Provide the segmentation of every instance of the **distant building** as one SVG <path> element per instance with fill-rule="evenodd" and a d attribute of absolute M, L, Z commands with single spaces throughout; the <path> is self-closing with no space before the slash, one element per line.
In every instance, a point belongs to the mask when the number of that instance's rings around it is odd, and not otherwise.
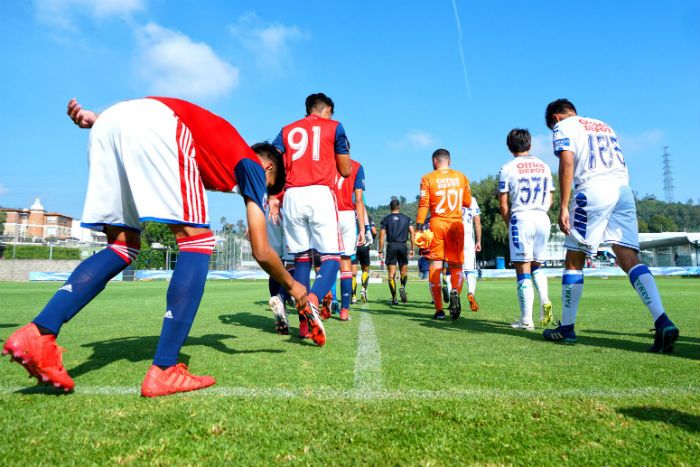
<path fill-rule="evenodd" d="M 77 219 L 73 219 L 72 224 L 72 231 L 71 236 L 74 240 L 85 243 L 85 242 L 92 243 L 106 243 L 106 235 L 102 232 L 90 229 L 85 228 L 81 226 L 81 221 Z"/>
<path fill-rule="evenodd" d="M 640 233 L 640 241 L 641 255 L 644 261 L 652 266 L 665 267 L 695 267 L 700 266 L 700 233 L 678 232 L 665 232 L 663 233 Z"/>
<path fill-rule="evenodd" d="M 22 209 L 0 208 L 2 211 L 6 212 L 6 219 L 4 223 L 4 236 L 25 240 L 40 241 L 52 239 L 61 240 L 67 240 L 71 238 L 73 218 L 56 212 L 46 212 L 38 197 L 31 207 Z"/>

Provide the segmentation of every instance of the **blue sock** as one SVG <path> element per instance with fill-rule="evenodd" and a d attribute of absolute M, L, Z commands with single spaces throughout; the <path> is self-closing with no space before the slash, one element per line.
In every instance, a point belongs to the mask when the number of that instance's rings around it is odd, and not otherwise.
<path fill-rule="evenodd" d="M 333 301 L 337 301 L 337 281 L 334 281 L 331 288 L 332 298 Z"/>
<path fill-rule="evenodd" d="M 83 308 L 97 295 L 104 289 L 107 283 L 130 263 L 112 249 L 108 247 L 82 262 L 72 273 L 66 282 L 55 294 L 37 317 L 32 321 L 35 325 L 40 326 L 57 335 L 60 331 L 62 325 L 67 322 Z"/>
<path fill-rule="evenodd" d="M 350 309 L 350 304 L 352 292 L 352 271 L 341 271 L 341 309 Z"/>
<path fill-rule="evenodd" d="M 667 327 L 674 326 L 674 323 L 670 320 L 666 314 L 667 313 L 663 313 L 662 315 L 657 318 L 654 324 L 656 329 L 662 329 Z"/>
<path fill-rule="evenodd" d="M 202 297 L 206 280 L 210 255 L 205 253 L 185 252 L 180 251 L 167 293 L 167 308 L 153 364 L 163 367 L 175 366 L 181 348 L 186 340 L 190 330 Z"/>
<path fill-rule="evenodd" d="M 295 262 L 294 273 L 293 275 L 295 280 L 305 286 L 308 292 L 310 288 L 311 258 L 309 251 L 295 255 Z"/>
<path fill-rule="evenodd" d="M 340 266 L 340 257 L 336 255 L 326 255 L 322 254 L 321 266 L 318 274 L 310 291 L 312 293 L 321 301 L 331 288 L 331 287 L 335 282 Z"/>

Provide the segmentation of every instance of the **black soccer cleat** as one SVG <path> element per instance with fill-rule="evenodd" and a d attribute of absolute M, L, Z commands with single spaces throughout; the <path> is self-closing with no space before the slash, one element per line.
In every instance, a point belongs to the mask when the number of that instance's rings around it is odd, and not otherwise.
<path fill-rule="evenodd" d="M 449 302 L 450 298 L 450 293 L 448 289 L 447 283 L 443 278 L 442 286 L 442 290 L 443 302 Z"/>
<path fill-rule="evenodd" d="M 399 289 L 399 293 L 402 304 L 407 302 L 407 295 L 404 287 L 402 287 Z"/>
<path fill-rule="evenodd" d="M 679 336 L 679 329 L 672 325 L 659 329 L 655 329 L 654 344 L 649 348 L 649 352 L 656 353 L 672 353 L 674 349 L 675 343 Z"/>
<path fill-rule="evenodd" d="M 457 320 L 461 313 L 461 304 L 460 297 L 458 291 L 453 289 L 450 294 L 449 301 L 449 305 L 450 315 L 452 320 Z"/>
<path fill-rule="evenodd" d="M 445 315 L 444 311 L 440 310 L 437 310 L 433 317 L 434 320 L 445 320 Z"/>
<path fill-rule="evenodd" d="M 389 301 L 389 305 L 395 306 L 393 305 L 397 305 L 400 303 L 394 298 L 393 298 Z"/>

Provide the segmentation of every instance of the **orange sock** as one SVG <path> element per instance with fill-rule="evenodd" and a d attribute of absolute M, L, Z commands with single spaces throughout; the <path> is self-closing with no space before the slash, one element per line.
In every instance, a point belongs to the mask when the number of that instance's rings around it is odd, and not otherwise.
<path fill-rule="evenodd" d="M 436 311 L 443 309 L 442 297 L 441 284 L 441 276 L 442 268 L 438 268 L 430 267 L 429 272 L 429 280 L 431 292 L 434 302 Z"/>
<path fill-rule="evenodd" d="M 453 290 L 457 290 L 458 294 L 462 294 L 461 293 L 463 282 L 463 278 L 461 266 L 454 267 L 450 266 L 449 268 L 450 272 L 450 278 L 451 286 Z"/>

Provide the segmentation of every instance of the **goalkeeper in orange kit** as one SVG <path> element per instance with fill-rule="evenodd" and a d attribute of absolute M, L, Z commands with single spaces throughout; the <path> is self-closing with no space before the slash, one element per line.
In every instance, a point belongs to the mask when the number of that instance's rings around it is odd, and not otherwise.
<path fill-rule="evenodd" d="M 455 320 L 460 316 L 461 310 L 460 295 L 463 280 L 461 270 L 463 259 L 464 230 L 461 208 L 471 206 L 471 193 L 467 177 L 462 173 L 450 168 L 450 153 L 444 149 L 438 149 L 432 154 L 433 171 L 421 178 L 419 206 L 416 223 L 419 230 L 424 230 L 424 222 L 429 211 L 430 213 L 430 223 L 429 228 L 432 233 L 432 238 L 425 234 L 417 236 L 416 243 L 425 242 L 430 251 L 430 262 L 429 279 L 431 292 L 435 306 L 434 319 L 445 319 L 441 292 L 440 275 L 443 268 L 443 260 L 447 263 L 450 270 L 452 291 L 449 298 L 450 317 Z"/>

